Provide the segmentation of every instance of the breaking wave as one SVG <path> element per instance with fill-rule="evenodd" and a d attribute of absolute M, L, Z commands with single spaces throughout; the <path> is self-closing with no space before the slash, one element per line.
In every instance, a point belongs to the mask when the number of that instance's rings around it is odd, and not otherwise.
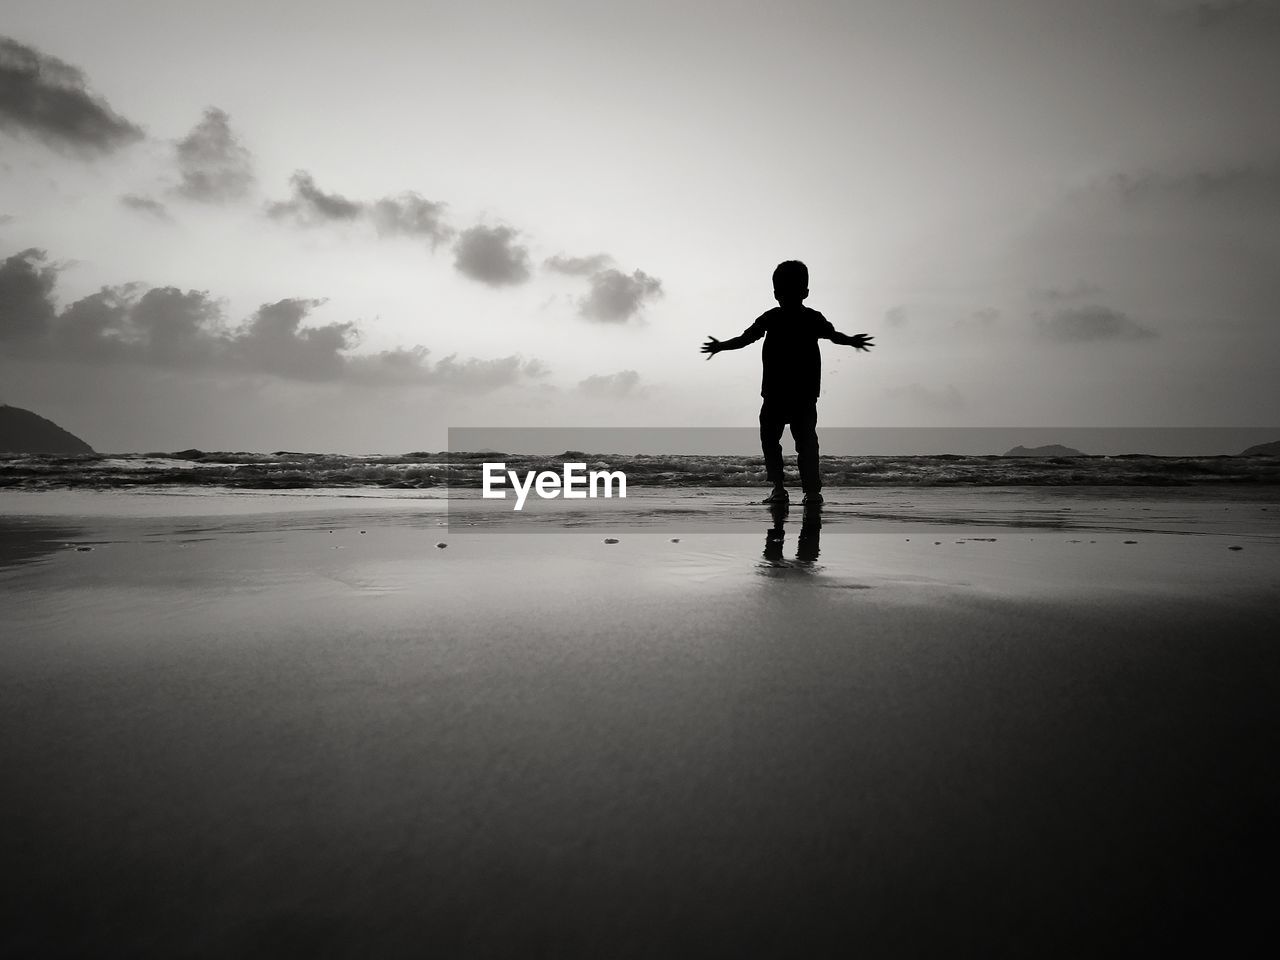
<path fill-rule="evenodd" d="M 377 487 L 396 489 L 479 488 L 483 461 L 504 461 L 510 470 L 561 470 L 565 461 L 586 462 L 589 469 L 622 470 L 629 485 L 739 487 L 765 483 L 764 463 L 760 456 L 616 455 L 568 451 L 556 457 L 503 454 L 412 453 L 395 456 L 361 456 L 280 452 L 268 454 L 189 451 L 174 453 L 63 456 L 0 454 L 0 487 L 31 489 L 74 488 L 100 489 L 165 486 L 282 489 Z M 1252 456 L 1161 457 L 1146 455 L 1057 457 L 937 456 L 843 456 L 822 458 L 824 484 L 830 487 L 893 486 L 1054 486 L 1093 485 L 1180 486 L 1203 484 L 1280 484 L 1280 458 Z M 794 466 L 788 465 L 788 479 L 795 479 Z"/>

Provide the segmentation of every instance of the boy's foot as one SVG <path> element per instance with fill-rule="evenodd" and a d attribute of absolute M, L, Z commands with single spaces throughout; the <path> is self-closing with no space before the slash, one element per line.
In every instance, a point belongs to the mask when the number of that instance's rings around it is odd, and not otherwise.
<path fill-rule="evenodd" d="M 785 488 L 775 488 L 768 496 L 761 501 L 764 504 L 782 504 L 789 503 L 789 494 Z"/>
<path fill-rule="evenodd" d="M 824 498 L 820 492 L 805 493 L 805 495 L 802 502 L 803 506 L 820 506 L 825 502 Z"/>

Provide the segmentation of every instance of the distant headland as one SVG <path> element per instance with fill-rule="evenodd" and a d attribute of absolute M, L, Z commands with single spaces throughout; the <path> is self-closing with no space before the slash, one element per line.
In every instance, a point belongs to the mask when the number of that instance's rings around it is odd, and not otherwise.
<path fill-rule="evenodd" d="M 1280 441 L 1273 441 L 1266 443 L 1258 444 L 1245 449 L 1239 456 L 1263 456 L 1280 457 Z"/>
<path fill-rule="evenodd" d="M 0 404 L 0 453 L 75 454 L 95 454 L 94 449 L 85 441 L 49 420 L 26 409 Z"/>

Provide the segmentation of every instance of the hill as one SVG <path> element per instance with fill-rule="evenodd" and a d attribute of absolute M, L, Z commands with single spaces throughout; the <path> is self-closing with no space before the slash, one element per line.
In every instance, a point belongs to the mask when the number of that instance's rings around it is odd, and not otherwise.
<path fill-rule="evenodd" d="M 1004 456 L 1015 457 L 1068 457 L 1085 456 L 1087 455 L 1076 449 L 1056 444 L 1034 447 L 1016 446 L 1005 453 Z"/>
<path fill-rule="evenodd" d="M 1243 451 L 1239 456 L 1267 456 L 1280 457 L 1280 441 L 1273 441 L 1268 443 L 1258 444 L 1250 447 Z"/>
<path fill-rule="evenodd" d="M 52 422 L 28 410 L 0 404 L 0 453 L 94 454 L 94 450 L 84 441 Z"/>

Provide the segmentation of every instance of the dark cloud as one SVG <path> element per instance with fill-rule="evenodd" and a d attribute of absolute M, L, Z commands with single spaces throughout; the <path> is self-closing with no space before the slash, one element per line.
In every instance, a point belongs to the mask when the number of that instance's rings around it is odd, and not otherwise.
<path fill-rule="evenodd" d="M 462 232 L 454 245 L 455 267 L 466 276 L 491 286 L 504 286 L 524 283 L 530 276 L 529 256 L 526 248 L 515 241 L 519 232 L 508 226 L 488 227 L 477 225 Z"/>
<path fill-rule="evenodd" d="M 153 198 L 135 194 L 125 194 L 120 197 L 121 204 L 127 208 L 165 222 L 173 222 L 165 204 Z"/>
<path fill-rule="evenodd" d="M 325 193 L 316 186 L 314 179 L 308 172 L 300 170 L 295 172 L 290 181 L 294 193 L 290 200 L 270 203 L 267 207 L 267 214 L 274 219 L 291 219 L 301 225 L 308 226 L 337 221 L 353 221 L 365 213 L 365 205 L 337 194 Z"/>
<path fill-rule="evenodd" d="M 549 270 L 560 273 L 573 276 L 588 276 L 596 273 L 612 265 L 614 261 L 612 257 L 604 252 L 584 257 L 570 257 L 562 255 L 557 255 L 547 258 L 544 262 L 544 267 Z"/>
<path fill-rule="evenodd" d="M 376 202 L 369 211 L 380 236 L 411 236 L 428 238 L 434 246 L 452 236 L 454 231 L 444 223 L 443 218 L 447 205 L 442 202 L 429 201 L 414 192 L 405 192 L 396 197 L 386 197 Z"/>
<path fill-rule="evenodd" d="M 637 391 L 640 381 L 639 374 L 634 370 L 628 369 L 611 374 L 590 376 L 580 381 L 578 387 L 581 392 L 591 397 L 616 399 L 630 395 Z"/>
<path fill-rule="evenodd" d="M 662 295 L 661 281 L 637 269 L 630 276 L 616 269 L 611 268 L 594 273 L 590 279 L 590 292 L 579 301 L 579 312 L 583 317 L 595 321 L 613 323 L 625 323 L 640 313 L 648 301 Z"/>
<path fill-rule="evenodd" d="M 324 301 L 296 298 L 261 305 L 245 323 L 233 327 L 226 323 L 222 303 L 205 292 L 165 287 L 147 289 L 137 284 L 103 288 L 58 312 L 54 298 L 57 270 L 46 265 L 43 252 L 29 249 L 0 263 L 0 342 L 5 342 L 5 353 L 34 359 L 83 362 L 97 365 L 125 363 L 205 374 L 259 375 L 304 382 L 345 382 L 371 386 L 423 385 L 464 392 L 482 392 L 544 376 L 547 370 L 540 361 L 515 355 L 488 360 L 447 356 L 433 364 L 426 348 L 419 346 L 365 354 L 352 353 L 359 342 L 359 329 L 350 321 L 305 326 L 308 315 Z"/>
<path fill-rule="evenodd" d="M 146 290 L 127 313 L 127 330 L 139 359 L 159 366 L 188 367 L 208 365 L 221 360 L 222 318 L 221 305 L 205 291 L 183 291 L 173 286 Z"/>
<path fill-rule="evenodd" d="M 75 358 L 93 358 L 109 361 L 127 360 L 137 341 L 130 328 L 130 312 L 142 286 L 136 284 L 104 289 L 80 299 L 63 311 L 56 324 L 51 327 L 50 338 L 53 342 L 51 351 L 54 355 Z"/>
<path fill-rule="evenodd" d="M 254 182 L 252 156 L 231 131 L 228 113 L 210 106 L 205 112 L 202 119 L 185 138 L 178 141 L 175 148 L 176 160 L 181 180 L 175 192 L 186 199 L 209 203 L 222 203 L 242 199 L 247 196 Z"/>
<path fill-rule="evenodd" d="M 83 72 L 58 59 L 4 36 L 0 36 L 0 130 L 29 135 L 54 148 L 86 155 L 106 153 L 140 139 L 144 134 L 139 127 L 115 112 L 106 101 L 90 92 Z"/>
<path fill-rule="evenodd" d="M 1049 339 L 1061 342 L 1081 342 L 1105 340 L 1135 340 L 1151 338 L 1156 335 L 1153 331 L 1138 323 L 1123 312 L 1099 305 L 1086 305 L 1059 309 L 1048 315 L 1037 314 L 1036 318 L 1041 334 Z"/>
<path fill-rule="evenodd" d="M 9 257 L 0 264 L 0 341 L 10 342 L 36 339 L 42 335 L 55 316 L 56 308 L 53 296 L 57 275 L 56 268 L 45 265 L 46 253 L 33 247 Z"/>
<path fill-rule="evenodd" d="M 302 322 L 312 310 L 321 305 L 324 301 L 292 298 L 260 306 L 247 323 L 228 339 L 228 355 L 234 366 L 245 370 L 277 376 L 285 379 L 327 381 L 341 379 L 347 359 L 343 354 L 359 341 L 355 324 L 347 322 L 304 328 Z"/>
<path fill-rule="evenodd" d="M 899 305 L 890 308 L 885 312 L 884 317 L 886 324 L 892 327 L 903 327 L 907 322 L 907 314 L 904 306 Z"/>

